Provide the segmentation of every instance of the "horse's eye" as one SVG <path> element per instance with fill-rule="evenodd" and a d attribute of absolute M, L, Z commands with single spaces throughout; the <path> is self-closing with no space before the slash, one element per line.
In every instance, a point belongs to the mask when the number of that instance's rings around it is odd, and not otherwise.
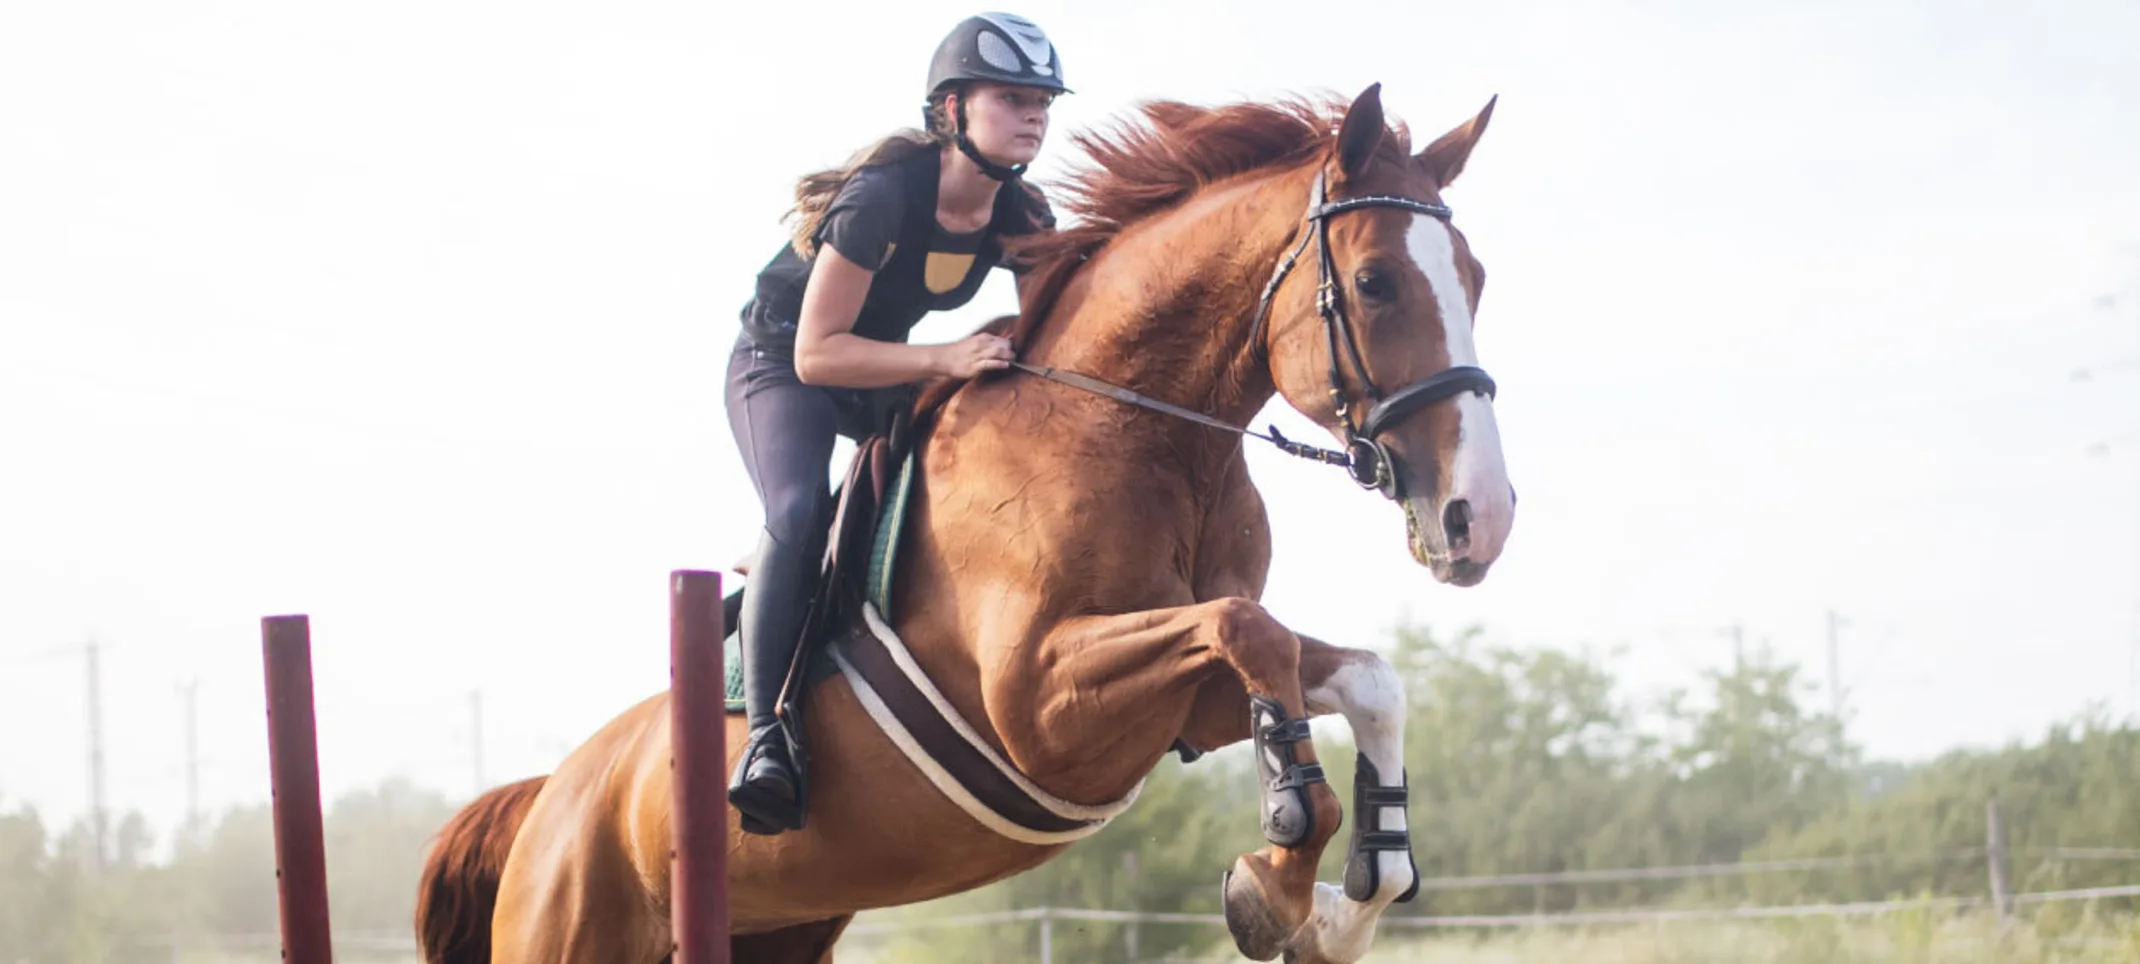
<path fill-rule="evenodd" d="M 1355 275 L 1355 287 L 1360 296 L 1364 299 L 1377 302 L 1387 302 L 1395 297 L 1395 285 L 1387 274 L 1371 269 L 1363 269 Z"/>

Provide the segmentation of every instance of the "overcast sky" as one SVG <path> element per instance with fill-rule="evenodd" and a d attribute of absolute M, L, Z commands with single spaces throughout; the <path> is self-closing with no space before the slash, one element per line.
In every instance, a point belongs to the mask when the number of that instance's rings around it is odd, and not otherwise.
<path fill-rule="evenodd" d="M 323 761 L 330 795 L 397 772 L 458 795 L 472 788 L 467 693 L 482 690 L 487 781 L 543 771 L 592 728 L 666 682 L 666 572 L 726 566 L 750 548 L 758 512 L 724 422 L 719 379 L 753 275 L 778 246 L 793 179 L 914 118 L 933 44 L 971 8 L 940 3 L 786 5 L 735 16 L 710 4 L 380 3 L 338 6 L 232 2 L 10 4 L 0 16 L 0 807 L 27 800 L 61 823 L 89 797 L 83 643 L 102 644 L 110 801 L 168 825 L 184 808 L 181 682 L 197 679 L 204 801 L 210 808 L 267 798 L 258 618 L 293 611 L 313 615 Z M 1295 628 L 1341 642 L 1375 644 L 1404 616 L 1517 644 L 1609 650 L 1633 697 L 1657 694 L 1729 659 L 1728 625 L 1824 679 L 1827 612 L 1838 611 L 1853 732 L 1875 755 L 1910 758 L 2030 736 L 2093 705 L 2129 711 L 2140 576 L 2140 79 L 2130 60 L 2140 9 L 2130 4 L 1289 4 L 1169 5 L 1082 1 L 1018 6 L 1057 40 L 1075 95 L 1060 102 L 1042 181 L 1062 173 L 1068 133 L 1158 96 L 1207 101 L 1385 85 L 1385 103 L 1426 141 L 1501 95 L 1491 127 L 1449 200 L 1491 277 L 1477 332 L 1521 506 L 1505 558 L 1480 588 L 1444 588 L 1408 560 L 1398 510 L 1329 469 L 1250 449 L 1278 539 L 1268 603 Z M 966 310 L 926 322 L 916 340 L 948 339 L 1012 304 L 1006 275 Z M 1296 438 L 1309 430 L 1280 404 L 1266 414 Z"/>

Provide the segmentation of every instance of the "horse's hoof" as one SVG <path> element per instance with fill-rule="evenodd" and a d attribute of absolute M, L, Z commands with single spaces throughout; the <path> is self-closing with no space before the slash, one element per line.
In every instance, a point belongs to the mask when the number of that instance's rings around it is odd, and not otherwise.
<path fill-rule="evenodd" d="M 1247 958 L 1258 961 L 1274 960 L 1281 953 L 1292 929 L 1278 918 L 1266 897 L 1258 876 L 1243 857 L 1237 860 L 1235 868 L 1228 870 L 1222 878 L 1222 902 L 1226 922 L 1238 950 Z"/>

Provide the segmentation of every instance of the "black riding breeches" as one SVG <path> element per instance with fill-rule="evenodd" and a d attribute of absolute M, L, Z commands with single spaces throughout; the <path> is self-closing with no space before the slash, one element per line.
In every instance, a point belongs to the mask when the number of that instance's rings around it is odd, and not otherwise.
<path fill-rule="evenodd" d="M 739 626 L 747 716 L 752 730 L 775 722 L 775 708 L 823 557 L 831 502 L 830 461 L 837 436 L 866 437 L 883 394 L 802 384 L 789 358 L 739 339 L 729 361 L 725 397 L 731 430 L 764 511 L 763 529 L 743 600 Z"/>

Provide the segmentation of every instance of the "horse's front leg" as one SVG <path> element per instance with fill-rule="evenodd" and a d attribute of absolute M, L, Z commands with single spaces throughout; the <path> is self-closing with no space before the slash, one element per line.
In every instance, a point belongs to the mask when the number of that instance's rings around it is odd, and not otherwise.
<path fill-rule="evenodd" d="M 1229 678 L 1246 691 L 1245 711 L 1238 718 L 1254 741 L 1261 780 L 1260 818 L 1268 846 L 1238 858 L 1223 885 L 1226 916 L 1238 947 L 1253 960 L 1269 960 L 1292 947 L 1317 910 L 1315 871 L 1322 852 L 1341 822 L 1341 805 L 1323 777 L 1309 733 L 1298 638 L 1255 601 L 1228 596 L 1178 608 L 1070 620 L 1047 631 L 1038 649 L 983 670 L 990 689 L 991 719 L 1019 762 L 1035 774 L 1087 774 L 1062 784 L 1096 790 L 1110 781 L 1139 776 L 1160 756 L 1187 713 L 1190 697 L 1215 678 Z M 1126 753 L 1120 742 L 1114 759 L 1092 759 L 1093 729 L 1121 731 L 1126 721 L 1149 720 L 1155 712 L 1172 715 L 1172 729 L 1129 727 L 1152 738 L 1149 755 Z M 1122 769 L 1101 779 L 1103 769 Z"/>
<path fill-rule="evenodd" d="M 1339 647 L 1301 636 L 1300 665 L 1305 695 L 1312 714 L 1342 713 L 1351 729 L 1357 752 L 1352 811 L 1354 824 L 1348 847 L 1342 888 L 1319 883 L 1312 933 L 1319 954 L 1303 958 L 1354 961 L 1367 951 L 1382 912 L 1392 903 L 1410 901 L 1416 894 L 1419 876 L 1411 851 L 1408 822 L 1408 785 L 1404 757 L 1407 702 L 1401 679 L 1389 662 L 1374 651 Z"/>
<path fill-rule="evenodd" d="M 1342 714 L 1350 726 L 1358 754 L 1353 791 L 1353 824 L 1342 885 L 1316 883 L 1313 912 L 1282 948 L 1299 962 L 1352 962 L 1366 955 L 1381 915 L 1390 904 L 1413 898 L 1419 876 L 1410 851 L 1403 744 L 1407 706 L 1400 678 L 1387 660 L 1372 651 L 1338 647 L 1304 636 L 1297 636 L 1302 691 L 1310 715 Z M 1198 750 L 1208 750 L 1252 738 L 1254 727 L 1246 725 L 1248 701 L 1239 680 L 1223 676 L 1208 679 L 1195 694 L 1193 708 L 1181 731 L 1184 740 Z"/>

